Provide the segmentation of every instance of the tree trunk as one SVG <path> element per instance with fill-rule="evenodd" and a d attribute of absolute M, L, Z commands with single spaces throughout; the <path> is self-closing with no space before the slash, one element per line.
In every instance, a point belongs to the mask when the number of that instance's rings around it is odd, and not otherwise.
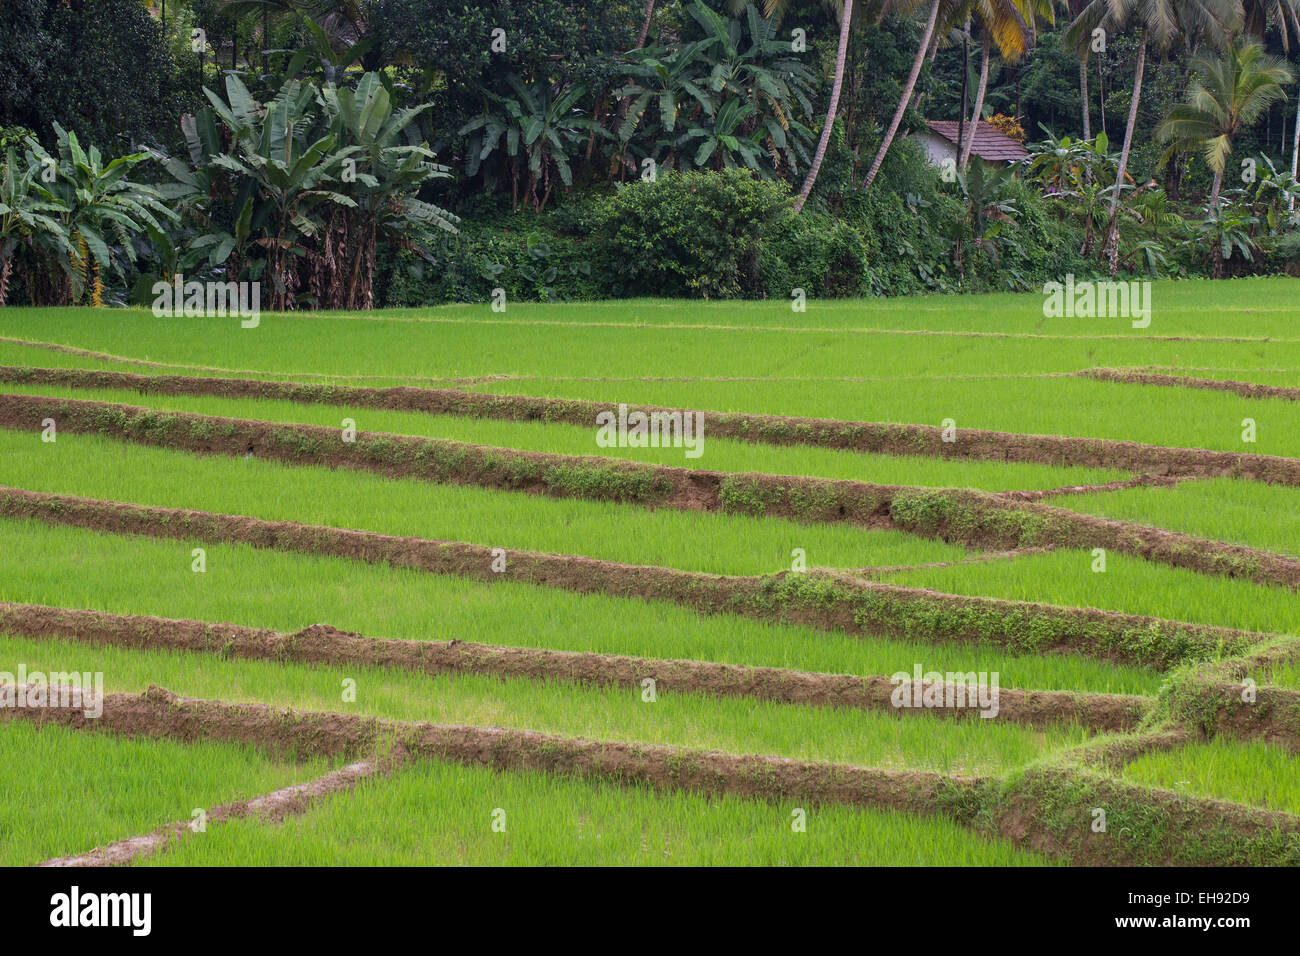
<path fill-rule="evenodd" d="M 969 45 L 970 21 L 968 16 L 963 32 L 962 43 L 961 92 L 959 106 L 959 112 L 957 136 L 954 153 L 954 163 L 959 166 L 965 140 L 966 126 L 966 115 L 969 108 Z"/>
<path fill-rule="evenodd" d="M 0 261 L 0 307 L 5 306 L 7 301 L 8 288 L 13 262 L 12 252 L 6 253 L 0 250 L 0 255 L 4 256 Z"/>
<path fill-rule="evenodd" d="M 814 156 L 808 172 L 794 205 L 794 211 L 796 215 L 801 211 L 811 192 L 824 158 L 835 119 L 842 87 L 847 53 L 853 4 L 853 0 L 844 0 L 841 16 L 841 26 L 836 58 L 833 86 L 824 124 Z"/>
<path fill-rule="evenodd" d="M 884 139 L 875 157 L 861 188 L 869 188 L 876 177 L 895 136 L 914 91 L 925 55 L 935 31 L 941 0 L 932 0 L 931 8 L 920 43 L 900 101 Z"/>
<path fill-rule="evenodd" d="M 1082 121 L 1083 139 L 1091 140 L 1090 106 L 1088 84 L 1088 72 L 1087 61 L 1080 61 L 1080 74 L 1079 79 L 1082 110 Z"/>
<path fill-rule="evenodd" d="M 1102 61 L 1102 56 L 1098 57 L 1098 78 L 1099 100 L 1099 114 L 1102 133 L 1107 133 L 1105 106 L 1104 77 Z"/>
<path fill-rule="evenodd" d="M 1120 199 L 1130 153 L 1133 133 L 1136 123 L 1146 58 L 1146 35 L 1144 30 L 1140 40 L 1136 65 L 1132 98 L 1116 176 L 1115 188 L 1112 195 L 1104 251 L 1108 266 L 1109 275 L 1114 278 L 1118 269 L 1119 248 L 1118 221 Z"/>
<path fill-rule="evenodd" d="M 1300 95 L 1297 98 L 1297 117 L 1294 130 L 1293 141 L 1293 152 L 1291 170 L 1291 174 L 1294 180 L 1300 172 Z M 1295 198 L 1293 194 L 1289 199 L 1288 206 L 1288 211 L 1294 211 L 1295 205 Z"/>
<path fill-rule="evenodd" d="M 964 169 L 967 165 L 980 120 L 988 82 L 991 54 L 991 37 L 986 33 L 983 42 L 981 73 L 977 89 L 971 123 L 970 137 L 965 144 L 960 159 L 960 167 Z"/>
<path fill-rule="evenodd" d="M 1208 208 L 1211 216 L 1215 216 L 1219 208 L 1219 199 L 1223 176 L 1223 170 L 1216 170 L 1212 185 Z M 1216 239 L 1212 247 L 1213 278 L 1220 279 L 1224 277 L 1225 268 L 1221 241 Z"/>
<path fill-rule="evenodd" d="M 636 48 L 640 49 L 644 47 L 648 34 L 652 19 L 655 6 L 655 0 L 647 0 L 645 10 L 645 16 L 638 37 Z"/>

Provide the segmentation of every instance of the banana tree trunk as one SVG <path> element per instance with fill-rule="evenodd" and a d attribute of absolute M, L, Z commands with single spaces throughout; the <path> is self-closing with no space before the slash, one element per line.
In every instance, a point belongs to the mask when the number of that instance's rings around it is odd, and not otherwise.
<path fill-rule="evenodd" d="M 1082 125 L 1083 137 L 1086 141 L 1091 139 L 1090 107 L 1087 60 L 1080 61 L 1079 81 L 1082 110 Z"/>
<path fill-rule="evenodd" d="M 840 98 L 845 68 L 853 4 L 853 0 L 844 0 L 841 16 L 841 26 L 835 66 L 833 85 L 825 120 L 814 156 L 806 177 L 794 205 L 794 211 L 796 215 L 801 211 L 809 196 L 817 177 L 827 149 Z"/>
<path fill-rule="evenodd" d="M 926 25 L 901 98 L 888 130 L 876 155 L 861 188 L 865 189 L 870 187 L 876 177 L 895 136 L 913 94 L 925 56 L 935 31 L 941 0 L 932 0 L 931 6 Z"/>
<path fill-rule="evenodd" d="M 6 306 L 8 289 L 13 263 L 12 250 L 7 251 L 0 246 L 0 307 Z"/>
<path fill-rule="evenodd" d="M 1147 49 L 1145 29 L 1141 37 L 1136 64 L 1132 98 L 1116 178 L 1115 187 L 1112 196 L 1104 250 L 1110 276 L 1114 277 L 1118 270 L 1119 248 L 1118 222 L 1120 199 L 1127 168 L 1140 99 Z"/>
<path fill-rule="evenodd" d="M 964 169 L 967 165 L 980 119 L 987 88 L 991 55 L 991 38 L 986 31 L 983 41 L 981 72 L 978 84 L 971 122 L 970 133 L 963 147 L 960 159 L 960 167 Z"/>

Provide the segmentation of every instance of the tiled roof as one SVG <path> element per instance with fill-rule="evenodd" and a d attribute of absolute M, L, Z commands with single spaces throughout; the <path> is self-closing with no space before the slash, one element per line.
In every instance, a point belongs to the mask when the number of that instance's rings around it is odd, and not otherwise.
<path fill-rule="evenodd" d="M 970 152 L 986 161 L 997 162 L 1015 162 L 1027 158 L 1029 154 L 1025 147 L 1008 136 L 986 121 L 980 120 L 974 129 L 974 137 Z M 959 122 L 955 121 L 927 121 L 927 125 L 934 133 L 955 144 L 957 139 Z M 969 137 L 972 133 L 972 124 L 966 123 L 963 135 Z"/>

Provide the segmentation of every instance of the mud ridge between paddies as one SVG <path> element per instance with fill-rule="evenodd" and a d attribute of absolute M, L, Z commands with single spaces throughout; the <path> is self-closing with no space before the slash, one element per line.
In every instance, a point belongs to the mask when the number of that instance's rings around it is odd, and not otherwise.
<path fill-rule="evenodd" d="M 1250 674 L 1266 674 L 1271 666 L 1300 663 L 1300 638 L 1279 638 L 1239 656 L 1175 673 L 1168 678 L 1162 698 L 1168 716 L 1208 737 L 1222 734 L 1244 739 L 1259 740 L 1300 754 L 1300 690 L 1258 682 Z"/>
<path fill-rule="evenodd" d="M 1143 369 L 1131 369 L 1099 367 L 1082 370 L 1076 375 L 1097 380 L 1127 384 L 1150 385 L 1187 388 L 1225 392 L 1252 399 L 1280 399 L 1290 401 L 1300 401 L 1300 387 L 1275 386 L 1235 380 L 1202 378 L 1156 372 Z"/>
<path fill-rule="evenodd" d="M 266 823 L 279 823 L 291 816 L 304 814 L 324 798 L 352 789 L 361 782 L 397 769 L 405 762 L 402 754 L 396 752 L 382 757 L 371 757 L 330 772 L 314 780 L 280 789 L 249 800 L 222 804 L 204 811 L 205 826 L 218 825 L 232 820 L 250 818 Z M 114 842 L 82 854 L 51 859 L 40 863 L 39 867 L 94 867 L 126 865 L 163 851 L 192 832 L 192 820 L 173 822 L 142 835 Z"/>
<path fill-rule="evenodd" d="M 829 674 L 768 667 L 751 667 L 692 660 L 671 660 L 450 641 L 375 639 L 318 623 L 293 634 L 234 625 L 0 602 L 0 633 L 40 639 L 58 639 L 130 649 L 182 651 L 220 655 L 224 659 L 384 667 L 426 674 L 477 674 L 509 679 L 568 681 L 594 686 L 617 686 L 640 691 L 646 678 L 654 680 L 657 693 L 690 693 L 760 699 L 783 703 L 893 712 L 897 714 L 979 719 L 981 704 L 974 696 L 942 682 L 893 681 L 890 677 Z M 983 718 L 1040 728 L 1070 722 L 1097 731 L 1126 731 L 1138 725 L 1154 701 L 1140 696 L 999 688 L 997 717 Z M 939 707 L 897 708 L 892 701 L 900 687 L 910 693 L 938 695 Z"/>
<path fill-rule="evenodd" d="M 723 472 L 528 451 L 377 432 L 359 432 L 347 442 L 341 430 L 312 425 L 286 424 L 175 412 L 162 412 L 131 405 L 31 395 L 0 394 L 0 428 L 41 431 L 49 419 L 59 431 L 102 435 L 120 440 L 196 453 L 253 456 L 291 464 L 368 471 L 389 477 L 482 487 L 556 497 L 577 497 L 688 511 L 715 511 L 825 523 L 847 522 L 873 528 L 888 528 L 974 547 L 1001 550 L 1050 545 L 1078 549 L 1104 548 L 1185 569 L 1294 588 L 1300 587 L 1300 559 L 1023 500 L 1016 494 L 889 485 L 815 477 Z"/>
<path fill-rule="evenodd" d="M 541 553 L 199 511 L 130 504 L 0 487 L 0 517 L 38 520 L 51 524 L 194 543 L 239 544 L 288 552 L 332 556 L 496 583 L 510 581 L 623 598 L 667 601 L 705 614 L 727 613 L 860 635 L 877 634 L 923 640 L 998 644 L 1022 653 L 1073 653 L 1164 671 L 1179 663 L 1216 660 L 1246 652 L 1271 636 L 1226 628 L 1108 611 L 957 595 L 869 581 L 846 574 L 780 572 L 766 577 L 726 576 L 652 566 L 637 566 L 580 556 Z"/>
<path fill-rule="evenodd" d="M 701 415 L 708 436 L 779 445 L 811 445 L 873 453 L 1108 468 L 1156 476 L 1232 477 L 1300 487 L 1300 459 L 1069 436 L 1020 434 L 968 428 L 957 429 L 954 441 L 944 441 L 944 429 L 935 426 L 703 411 L 624 403 L 628 413 Z M 176 375 L 149 375 L 108 371 L 0 366 L 0 382 L 58 385 L 77 388 L 125 389 L 157 394 L 259 398 L 308 403 L 336 404 L 518 421 L 560 422 L 595 428 L 598 414 L 618 409 L 620 404 L 403 386 L 381 388 Z"/>
<path fill-rule="evenodd" d="M 537 772 L 714 796 L 722 794 L 808 806 L 835 804 L 949 818 L 982 832 L 1080 864 L 1134 864 L 1279 865 L 1300 863 L 1300 817 L 1128 784 L 1082 768 L 1048 767 L 1031 769 L 1004 779 L 953 776 L 646 744 L 586 740 L 519 730 L 392 721 L 330 712 L 301 712 L 263 705 L 184 699 L 155 686 L 141 695 L 114 694 L 103 697 L 101 717 L 86 718 L 86 703 L 73 695 L 51 707 L 0 709 L 0 721 L 20 719 L 83 730 L 193 741 L 238 742 L 297 757 L 430 759 L 516 772 Z M 1107 831 L 1092 832 L 1098 807 L 1107 810 Z"/>

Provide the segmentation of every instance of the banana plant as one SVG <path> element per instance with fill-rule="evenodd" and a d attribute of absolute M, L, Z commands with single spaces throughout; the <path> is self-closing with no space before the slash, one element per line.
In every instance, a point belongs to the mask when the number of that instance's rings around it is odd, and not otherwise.
<path fill-rule="evenodd" d="M 18 247 L 22 243 L 40 247 L 48 253 L 47 257 L 59 262 L 71 274 L 70 262 L 74 251 L 60 218 L 69 211 L 63 203 L 43 198 L 36 189 L 37 167 L 30 164 L 21 165 L 13 148 L 8 148 L 2 174 L 0 178 L 0 307 L 7 303 L 9 284 Z"/>
<path fill-rule="evenodd" d="M 573 176 L 571 162 L 591 134 L 609 139 L 612 135 L 595 121 L 583 115 L 576 107 L 587 89 L 581 84 L 555 86 L 543 80 L 526 83 L 513 73 L 506 79 L 513 95 L 500 95 L 485 91 L 485 112 L 460 128 L 459 135 L 474 134 L 470 141 L 467 174 L 474 176 L 483 162 L 499 151 L 512 180 L 512 200 L 517 209 L 521 200 L 532 203 L 536 212 L 545 208 L 554 186 L 553 174 L 565 187 L 572 186 Z M 519 190 L 519 178 L 526 171 L 527 177 L 522 196 Z"/>
<path fill-rule="evenodd" d="M 322 233 L 321 254 L 314 260 L 322 272 L 314 282 L 323 288 L 330 308 L 373 308 L 373 277 L 377 244 L 381 241 L 423 250 L 411 237 L 436 229 L 456 234 L 459 218 L 444 209 L 417 198 L 417 191 L 428 182 L 451 177 L 450 167 L 434 162 L 436 156 L 426 143 L 406 143 L 403 138 L 417 117 L 429 109 L 429 104 L 394 111 L 390 94 L 377 73 L 364 74 L 355 91 L 347 87 L 324 87 L 321 96 L 338 140 L 358 149 L 345 163 L 342 189 L 357 203 L 355 208 L 336 208 Z"/>
<path fill-rule="evenodd" d="M 162 221 L 178 222 L 178 215 L 167 206 L 161 193 L 152 186 L 129 179 L 127 174 L 150 156 L 147 152 L 132 153 L 106 162 L 96 147 L 82 148 L 76 136 L 56 123 L 57 156 L 48 153 L 34 138 L 27 139 L 27 162 L 43 171 L 32 184 L 44 201 L 62 206 L 59 219 L 73 248 L 68 258 L 71 269 L 67 300 L 78 304 L 89 292 L 95 302 L 102 297 L 101 270 L 107 268 L 125 278 L 123 259 L 135 264 L 137 257 L 133 239 L 144 232 L 161 237 L 166 231 Z M 47 182 L 46 169 L 54 171 L 53 180 Z"/>
<path fill-rule="evenodd" d="M 204 88 L 210 106 L 181 122 L 192 162 L 189 167 L 159 156 L 175 181 L 167 194 L 184 206 L 202 226 L 190 242 L 186 261 L 192 264 L 205 257 L 211 266 L 224 268 L 229 278 L 269 279 L 274 289 L 269 303 L 272 309 L 289 309 L 297 303 L 301 262 L 311 256 L 321 219 L 318 208 L 326 204 L 355 208 L 356 201 L 339 190 L 340 174 L 345 161 L 361 150 L 359 146 L 341 146 L 319 101 L 319 87 L 295 79 L 287 81 L 271 101 L 259 104 L 237 75 L 226 74 L 226 99 Z"/>
<path fill-rule="evenodd" d="M 756 113 L 756 108 L 737 99 L 729 99 L 723 103 L 709 125 L 694 126 L 679 138 L 678 144 L 684 145 L 694 140 L 701 140 L 690 159 L 695 167 L 732 168 L 742 164 L 756 171 L 760 171 L 760 160 L 764 155 L 761 131 L 754 131 L 747 135 L 742 130 L 745 122 Z"/>
<path fill-rule="evenodd" d="M 810 96 L 816 90 L 817 80 L 812 71 L 793 54 L 788 41 L 777 39 L 777 21 L 774 17 L 762 18 L 753 4 L 746 8 L 744 21 L 725 18 L 697 0 L 688 10 L 713 43 L 705 50 L 714 61 L 706 84 L 720 111 L 725 102 L 737 99 L 750 108 L 747 114 L 746 137 L 757 141 L 775 169 L 788 168 L 793 174 L 807 159 L 812 133 L 795 118 L 797 112 L 810 117 L 814 112 Z"/>

